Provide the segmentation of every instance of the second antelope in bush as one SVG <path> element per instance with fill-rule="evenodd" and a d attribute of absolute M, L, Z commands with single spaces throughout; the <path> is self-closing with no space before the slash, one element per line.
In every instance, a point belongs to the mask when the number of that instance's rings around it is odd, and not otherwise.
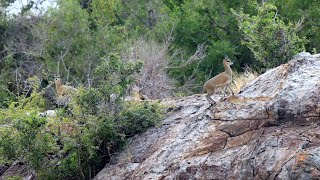
<path fill-rule="evenodd" d="M 234 93 L 230 87 L 230 85 L 232 81 L 232 70 L 230 67 L 230 65 L 234 64 L 231 61 L 228 57 L 225 57 L 223 61 L 223 66 L 224 64 L 225 71 L 213 77 L 206 82 L 203 87 L 207 92 L 206 98 L 211 104 L 215 104 L 215 102 L 211 97 L 215 92 L 217 88 L 220 88 L 225 87 L 224 91 L 224 95 L 225 97 L 226 90 L 228 87 L 231 91 L 233 96 Z"/>
<path fill-rule="evenodd" d="M 63 86 L 59 75 L 57 77 L 56 75 L 54 76 L 55 80 L 54 79 L 55 84 L 57 93 L 59 96 L 64 96 L 70 94 L 75 91 L 77 90 L 77 89 L 70 86 L 64 85 Z"/>

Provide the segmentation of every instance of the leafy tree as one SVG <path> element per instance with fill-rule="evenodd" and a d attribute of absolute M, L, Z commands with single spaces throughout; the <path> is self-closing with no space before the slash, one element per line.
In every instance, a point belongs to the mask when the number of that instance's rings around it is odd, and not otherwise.
<path fill-rule="evenodd" d="M 7 72 L 4 72 L 7 65 L 6 64 L 3 60 L 5 56 L 4 49 L 5 48 L 4 43 L 5 39 L 4 35 L 8 26 L 8 22 L 6 18 L 5 8 L 15 1 L 13 0 L 1 0 L 0 3 L 0 9 L 1 7 L 0 14 L 0 59 L 1 57 L 0 66 L 0 106 L 1 108 L 6 106 L 11 103 L 7 101 L 13 100 L 11 92 L 8 89 L 6 83 L 7 83 L 6 78 L 3 74 L 6 74 L 7 76 Z"/>
<path fill-rule="evenodd" d="M 69 74 L 73 76 L 82 74 L 85 75 L 89 72 L 93 62 L 96 58 L 96 53 L 93 49 L 91 33 L 89 27 L 90 26 L 88 14 L 86 11 L 81 8 L 77 1 L 71 0 L 69 1 L 58 1 L 60 9 L 50 9 L 45 15 L 43 19 L 34 29 L 34 35 L 39 38 L 43 47 L 42 49 L 44 52 L 42 56 L 51 73 L 59 73 L 55 70 L 59 68 L 68 81 Z"/>
<path fill-rule="evenodd" d="M 301 38 L 297 36 L 295 26 L 294 24 L 290 22 L 286 24 L 278 17 L 277 12 L 277 7 L 270 3 L 263 3 L 262 6 L 259 6 L 257 15 L 251 16 L 248 14 L 246 14 L 241 11 L 238 14 L 235 10 L 231 10 L 237 19 L 239 28 L 243 33 L 243 37 L 242 44 L 246 45 L 253 53 L 258 62 L 267 68 L 274 67 L 289 60 L 293 55 L 304 50 L 304 45 L 306 41 L 305 37 Z"/>
<path fill-rule="evenodd" d="M 91 12 L 90 15 L 93 21 L 97 26 L 102 27 L 109 26 L 113 26 L 118 24 L 118 20 L 117 17 L 119 12 L 121 12 L 121 7 L 122 9 L 121 2 L 122 1 L 116 0 L 93 0 L 90 4 L 90 8 Z"/>
<path fill-rule="evenodd" d="M 164 1 L 167 8 L 166 9 L 169 15 L 166 19 L 155 28 L 155 32 L 158 34 L 171 31 L 174 36 L 173 49 L 179 49 L 183 52 L 182 56 L 187 57 L 193 53 L 199 44 L 204 44 L 207 48 L 207 56 L 200 62 L 193 63 L 187 66 L 183 66 L 183 69 L 172 69 L 168 72 L 183 85 L 191 77 L 195 78 L 197 84 L 203 84 L 204 81 L 223 70 L 221 63 L 225 55 L 228 55 L 231 59 L 235 60 L 234 68 L 239 69 L 252 61 L 252 57 L 248 54 L 249 50 L 240 44 L 240 37 L 236 21 L 233 16 L 231 16 L 230 8 L 248 7 L 248 3 L 239 1 L 212 1 L 204 0 L 196 1 L 186 0 L 184 1 Z M 178 66 L 185 63 L 180 56 L 172 61 L 173 66 Z M 195 90 L 198 91 L 202 89 L 201 85 Z"/>
<path fill-rule="evenodd" d="M 320 23 L 318 20 L 320 13 L 320 8 L 318 0 L 304 0 L 306 1 L 292 0 L 288 1 L 282 0 L 279 1 L 273 0 L 269 2 L 274 4 L 277 8 L 279 13 L 279 17 L 286 23 L 292 22 L 296 22 L 296 33 L 301 37 L 305 37 L 308 39 L 308 43 L 306 43 L 306 51 L 316 53 L 320 48 Z"/>

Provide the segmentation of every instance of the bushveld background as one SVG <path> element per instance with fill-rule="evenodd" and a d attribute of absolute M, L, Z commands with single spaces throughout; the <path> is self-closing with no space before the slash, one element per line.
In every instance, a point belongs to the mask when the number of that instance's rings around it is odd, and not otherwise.
<path fill-rule="evenodd" d="M 243 0 L 218 1 L 214 0 L 90 0 L 57 0 L 56 5 L 44 11 L 38 10 L 36 14 L 32 9 L 37 9 L 42 1 L 30 1 L 16 14 L 8 14 L 8 7 L 17 0 L 0 0 L 0 129 L 0 165 L 9 165 L 17 160 L 32 167 L 40 179 L 90 179 L 111 159 L 113 154 L 125 147 L 127 138 L 144 131 L 151 126 L 157 126 L 165 108 L 160 106 L 158 102 L 129 102 L 122 99 L 130 94 L 134 86 L 150 100 L 189 95 L 196 93 L 203 93 L 202 86 L 205 81 L 223 70 L 222 59 L 227 56 L 234 61 L 233 69 L 237 72 L 238 82 L 233 86 L 237 88 L 253 74 L 260 73 L 285 62 L 298 52 L 305 51 L 316 53 L 320 48 L 320 6 L 317 0 L 271 0 L 267 1 Z M 54 74 L 60 74 L 64 83 L 75 87 L 79 90 L 65 103 L 61 103 L 55 92 L 54 83 Z M 39 112 L 43 112 L 49 109 L 55 109 L 57 116 L 48 118 L 39 116 Z"/>

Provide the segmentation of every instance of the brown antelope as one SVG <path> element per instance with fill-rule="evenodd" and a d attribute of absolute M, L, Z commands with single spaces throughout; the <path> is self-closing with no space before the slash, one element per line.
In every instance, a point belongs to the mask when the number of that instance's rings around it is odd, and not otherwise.
<path fill-rule="evenodd" d="M 232 70 L 230 67 L 230 65 L 234 64 L 232 62 L 228 57 L 225 57 L 223 61 L 223 66 L 224 64 L 225 71 L 213 77 L 206 82 L 203 87 L 207 92 L 206 98 L 211 104 L 215 104 L 216 103 L 211 97 L 215 92 L 217 88 L 221 88 L 225 87 L 224 92 L 224 96 L 222 97 L 225 97 L 226 90 L 228 87 L 230 91 L 231 89 L 232 95 L 234 94 L 231 88 L 230 89 L 230 85 L 232 81 Z"/>
<path fill-rule="evenodd" d="M 60 96 L 64 96 L 70 94 L 75 91 L 77 90 L 77 89 L 70 86 L 64 85 L 63 86 L 59 75 L 57 77 L 55 74 L 54 78 L 55 76 L 55 80 L 54 80 L 57 93 Z"/>

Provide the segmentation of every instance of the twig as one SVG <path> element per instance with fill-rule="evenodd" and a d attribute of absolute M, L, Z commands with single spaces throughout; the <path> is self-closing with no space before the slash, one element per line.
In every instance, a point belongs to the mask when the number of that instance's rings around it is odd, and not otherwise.
<path fill-rule="evenodd" d="M 165 69 L 180 69 L 185 67 L 189 65 L 198 60 L 202 61 L 207 54 L 206 55 L 205 51 L 207 47 L 203 44 L 199 44 L 201 45 L 198 45 L 196 52 L 190 57 L 189 58 L 185 63 L 179 66 L 173 67 L 165 67 Z"/>

